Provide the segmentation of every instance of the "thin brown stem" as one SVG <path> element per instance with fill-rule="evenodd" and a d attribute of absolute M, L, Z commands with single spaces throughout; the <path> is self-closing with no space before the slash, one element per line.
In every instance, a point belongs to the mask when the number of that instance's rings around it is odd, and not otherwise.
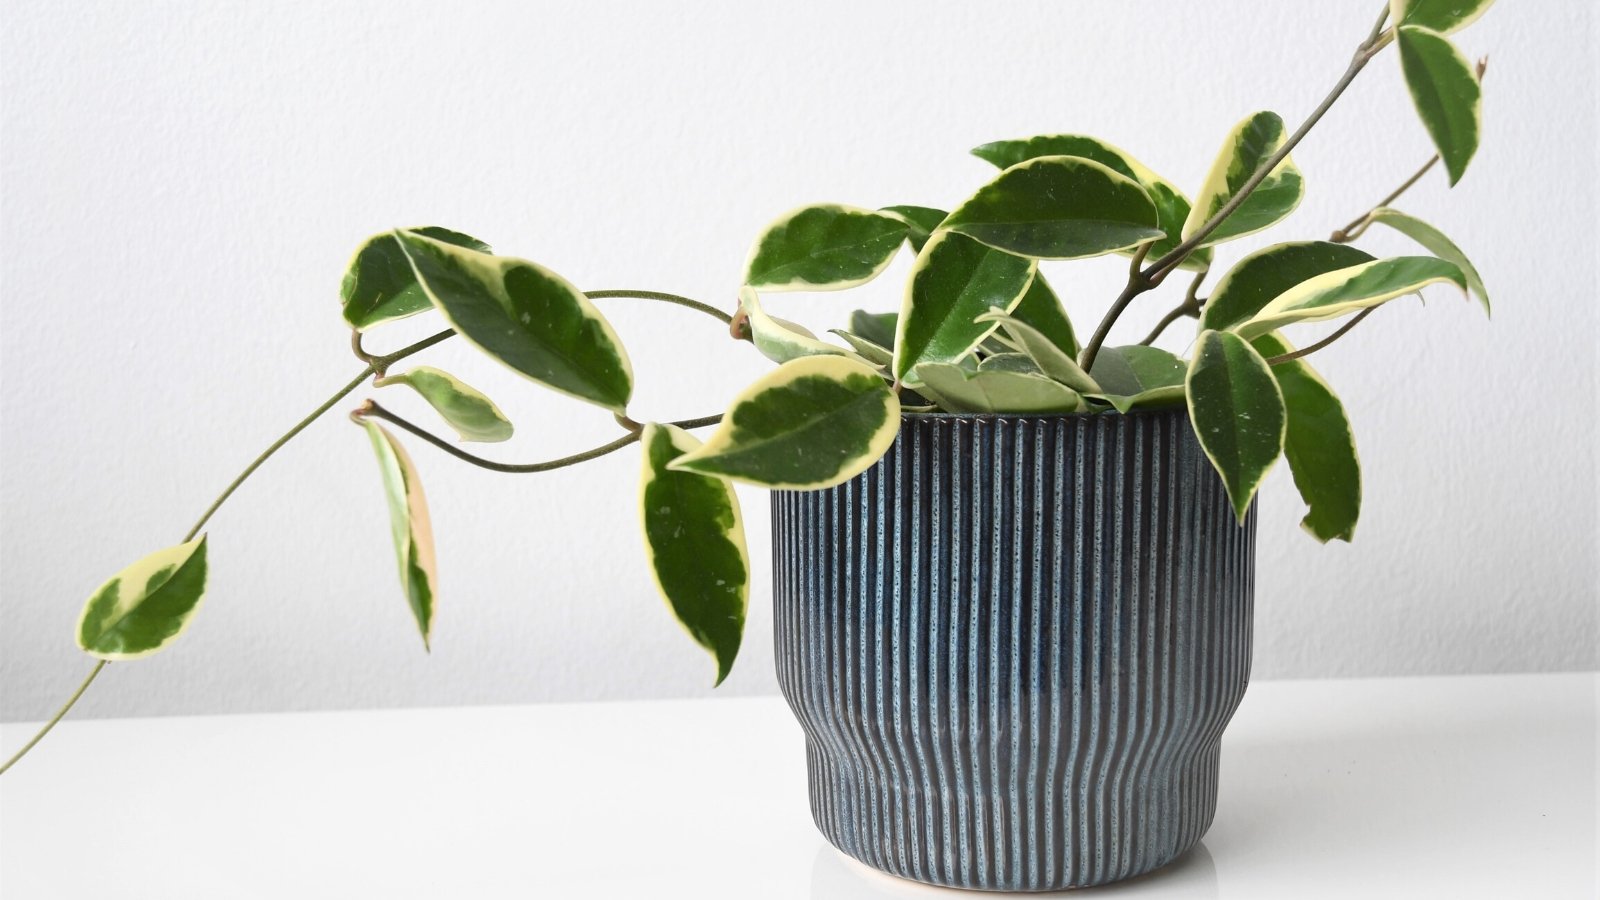
<path fill-rule="evenodd" d="M 637 442 L 643 431 L 632 431 L 612 441 L 576 454 L 536 463 L 511 464 L 490 460 L 468 452 L 383 407 L 374 401 L 369 400 L 351 414 L 353 419 L 372 417 L 387 421 L 458 459 L 478 467 L 497 472 L 523 474 L 545 472 L 602 457 Z M 716 415 L 667 423 L 681 428 L 690 429 L 716 424 L 722 420 L 722 415 Z"/>
<path fill-rule="evenodd" d="M 1097 328 L 1080 356 L 1079 364 L 1085 371 L 1089 371 L 1112 326 L 1129 304 L 1140 294 L 1152 288 L 1155 284 L 1146 273 L 1141 271 L 1140 266 L 1152 247 L 1152 242 L 1140 246 L 1132 256 L 1127 284 Z"/>
<path fill-rule="evenodd" d="M 1374 306 L 1365 308 L 1337 330 L 1327 337 L 1304 348 L 1277 356 L 1270 357 L 1265 360 L 1268 365 L 1276 365 L 1307 356 L 1333 343 L 1352 329 L 1379 307 Z"/>
<path fill-rule="evenodd" d="M 1191 282 L 1183 301 L 1167 313 L 1140 343 L 1146 346 L 1150 345 L 1176 320 L 1185 316 L 1198 317 L 1204 304 L 1197 296 L 1198 289 L 1209 272 L 1208 269 L 1198 272 Z"/>

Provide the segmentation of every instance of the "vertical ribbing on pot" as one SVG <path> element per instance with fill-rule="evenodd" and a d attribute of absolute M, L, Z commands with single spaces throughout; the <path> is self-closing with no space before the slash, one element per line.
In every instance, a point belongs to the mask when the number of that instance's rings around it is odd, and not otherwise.
<path fill-rule="evenodd" d="M 1106 883 L 1150 871 L 1178 857 L 1201 838 L 1215 813 L 1219 737 L 1245 691 L 1250 659 L 1254 511 L 1242 527 L 1234 522 L 1223 487 L 1198 446 L 1182 409 L 1119 416 L 907 416 L 895 446 L 876 466 L 849 482 L 824 491 L 773 494 L 777 660 L 780 684 L 807 737 L 812 811 L 819 830 L 844 852 L 884 871 L 925 882 L 967 888 L 1046 890 Z"/>

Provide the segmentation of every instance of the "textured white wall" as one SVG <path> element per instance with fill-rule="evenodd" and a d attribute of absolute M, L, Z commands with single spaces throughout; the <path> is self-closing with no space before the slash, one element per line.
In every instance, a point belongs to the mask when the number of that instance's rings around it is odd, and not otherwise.
<path fill-rule="evenodd" d="M 1374 3 L 1010 3 L 447 4 L 390 0 L 382 3 L 166 4 L 8 2 L 3 14 L 0 281 L 3 340 L 0 715 L 43 717 L 89 667 L 70 637 L 80 601 L 111 571 L 175 539 L 250 456 L 354 373 L 334 293 L 349 252 L 368 234 L 398 224 L 448 224 L 551 266 L 586 288 L 659 287 L 729 306 L 748 241 L 771 217 L 801 202 L 954 204 L 989 174 L 965 149 L 991 139 L 1073 129 L 1118 142 L 1181 185 L 1196 185 L 1230 124 L 1263 107 L 1297 122 L 1333 83 L 1375 12 Z M 1470 54 L 1492 52 L 1484 148 L 1459 189 L 1431 177 L 1402 206 L 1445 225 L 1474 256 L 1497 301 L 1493 322 L 1449 295 L 1384 310 L 1317 361 L 1351 407 L 1366 466 L 1367 504 L 1356 544 L 1320 547 L 1298 531 L 1299 501 L 1281 469 L 1265 488 L 1259 559 L 1257 678 L 1590 668 L 1596 664 L 1596 15 L 1587 0 L 1506 1 L 1461 38 Z M 654 598 L 634 530 L 635 453 L 550 476 L 497 476 L 415 449 L 433 502 L 444 586 L 433 654 L 424 655 L 396 589 L 380 492 L 364 436 L 334 414 L 273 460 L 213 522 L 211 597 L 190 634 L 160 658 L 110 669 L 80 709 L 90 716 L 690 695 L 707 691 L 712 669 Z M 1429 154 L 1390 55 L 1371 66 L 1298 154 L 1311 193 L 1278 240 L 1322 236 L 1385 193 Z M 667 418 L 711 413 L 767 365 L 702 316 L 630 301 L 605 302 L 638 368 L 637 417 Z M 520 425 L 516 441 L 486 451 L 509 461 L 553 456 L 610 439 L 609 416 L 540 391 L 448 344 L 435 358 L 496 396 Z M 725 693 L 773 692 L 765 496 L 743 493 L 758 570 L 746 649 Z M 774 297 L 778 313 L 823 326 L 857 305 L 895 306 L 904 259 L 879 283 L 852 294 Z M 1121 262 L 1051 266 L 1082 328 L 1096 320 L 1121 276 Z M 1137 340 L 1172 297 L 1140 301 L 1121 332 Z M 1260 242 L 1226 248 L 1223 265 Z"/>

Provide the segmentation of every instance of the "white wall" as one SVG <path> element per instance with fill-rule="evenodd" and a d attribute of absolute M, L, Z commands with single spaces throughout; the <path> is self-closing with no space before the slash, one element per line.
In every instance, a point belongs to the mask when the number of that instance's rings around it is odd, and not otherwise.
<path fill-rule="evenodd" d="M 1072 129 L 1119 142 L 1179 184 L 1196 185 L 1227 127 L 1256 108 L 1299 120 L 1335 80 L 1375 14 L 1374 3 L 719 3 L 449 4 L 391 0 L 383 3 L 249 4 L 7 3 L 4 14 L 0 324 L 3 335 L 0 716 L 31 719 L 51 711 L 89 667 L 70 636 L 80 602 L 110 572 L 177 537 L 250 456 L 354 373 L 335 293 L 348 254 L 368 234 L 396 225 L 444 223 L 551 266 L 586 288 L 657 287 L 730 307 L 747 243 L 771 217 L 802 202 L 954 204 L 989 174 L 966 148 L 993 139 Z M 1283 470 L 1267 484 L 1259 543 L 1257 678 L 1573 669 L 1596 666 L 1596 15 L 1586 0 L 1504 2 L 1460 39 L 1470 54 L 1493 52 L 1483 149 L 1460 188 L 1430 177 L 1402 206 L 1443 224 L 1474 256 L 1496 299 L 1494 321 L 1446 293 L 1386 309 L 1317 360 L 1352 409 L 1366 468 L 1367 501 L 1357 543 L 1322 548 L 1298 531 L 1299 502 Z M 545 477 L 493 475 L 416 448 L 433 504 L 444 586 L 432 655 L 424 655 L 396 589 L 380 489 L 364 436 L 333 414 L 276 457 L 213 521 L 211 598 L 181 644 L 153 660 L 112 667 L 80 709 L 101 716 L 705 694 L 713 671 L 654 598 L 634 529 L 635 453 Z M 1298 153 L 1310 194 L 1277 240 L 1322 236 L 1384 194 L 1430 153 L 1390 55 L 1373 64 Z M 712 413 L 767 365 L 702 316 L 630 301 L 605 302 L 638 368 L 638 418 Z M 434 358 L 497 396 L 520 425 L 517 439 L 487 453 L 527 461 L 590 446 L 614 435 L 608 415 L 547 394 L 448 344 Z M 773 692 L 765 496 L 743 493 L 758 572 L 746 650 L 724 694 Z M 877 284 L 854 294 L 774 297 L 775 311 L 819 325 L 839 321 L 854 305 L 895 306 L 905 259 Z M 1095 322 L 1122 274 L 1118 261 L 1051 267 L 1082 327 Z M 1121 332 L 1135 341 L 1173 297 L 1139 302 Z M 1228 246 L 1223 265 L 1261 242 Z M 385 400 L 424 417 L 408 397 Z"/>

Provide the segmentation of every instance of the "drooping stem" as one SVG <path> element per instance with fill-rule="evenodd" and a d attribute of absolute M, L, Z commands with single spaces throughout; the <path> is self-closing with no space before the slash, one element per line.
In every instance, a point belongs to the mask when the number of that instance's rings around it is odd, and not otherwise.
<path fill-rule="evenodd" d="M 460 460 L 490 471 L 519 474 L 539 473 L 574 465 L 604 456 L 637 442 L 641 438 L 642 430 L 631 430 L 617 439 L 582 452 L 537 463 L 511 464 L 487 459 L 468 452 L 385 408 L 374 401 L 369 400 L 350 414 L 353 419 L 372 417 L 387 421 Z M 681 428 L 690 429 L 717 424 L 722 418 L 721 414 L 666 423 Z"/>
<path fill-rule="evenodd" d="M 1327 337 L 1304 348 L 1277 356 L 1270 357 L 1265 360 L 1268 365 L 1276 365 L 1307 356 L 1329 345 L 1350 331 L 1366 317 L 1376 310 L 1376 305 L 1362 310 L 1341 327 Z"/>
<path fill-rule="evenodd" d="M 673 294 L 655 291 L 630 290 L 605 290 L 584 292 L 591 299 L 625 298 L 654 300 L 674 304 L 698 311 L 716 318 L 725 325 L 731 324 L 732 316 L 702 302 Z"/>
<path fill-rule="evenodd" d="M 107 664 L 107 660 L 100 660 L 76 690 L 56 713 L 30 740 L 0 766 L 0 776 L 6 772 L 48 734 L 58 722 L 62 720 L 86 691 L 101 671 Z"/>
<path fill-rule="evenodd" d="M 1258 167 L 1225 204 L 1193 233 L 1170 251 L 1142 270 L 1131 275 L 1125 288 L 1102 320 L 1078 362 L 1086 369 L 1091 365 L 1112 326 L 1136 297 L 1159 284 L 1162 278 L 1203 244 L 1208 237 L 1251 196 L 1254 191 L 1303 139 L 1345 91 L 1374 55 L 1391 41 L 1393 32 L 1383 29 L 1389 12 L 1386 6 L 1363 43 L 1358 47 L 1345 71 L 1325 98 L 1272 155 Z"/>

